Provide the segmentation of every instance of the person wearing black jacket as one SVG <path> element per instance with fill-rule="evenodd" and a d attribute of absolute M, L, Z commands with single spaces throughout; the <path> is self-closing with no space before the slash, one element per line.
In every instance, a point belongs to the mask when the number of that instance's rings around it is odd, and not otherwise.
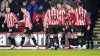
<path fill-rule="evenodd" d="M 18 3 L 13 0 L 8 0 L 8 4 L 10 5 L 7 5 L 11 8 L 11 12 L 13 12 L 16 16 L 17 14 L 19 9 L 18 8 Z"/>
<path fill-rule="evenodd" d="M 43 27 L 42 20 L 41 18 L 37 16 L 37 17 L 35 21 L 34 23 L 33 21 L 33 30 L 34 28 L 33 32 L 39 32 L 43 31 Z"/>
<path fill-rule="evenodd" d="M 5 17 L 5 13 L 1 11 L 0 14 L 0 32 L 7 32 L 8 31 L 7 24 L 5 24 L 5 28 L 2 28 L 2 25 L 5 19 L 4 15 Z"/>

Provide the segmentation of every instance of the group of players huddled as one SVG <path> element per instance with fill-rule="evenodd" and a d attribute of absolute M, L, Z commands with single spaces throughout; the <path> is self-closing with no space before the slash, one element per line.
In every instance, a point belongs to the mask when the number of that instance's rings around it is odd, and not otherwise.
<path fill-rule="evenodd" d="M 43 22 L 44 28 L 44 33 L 45 31 L 47 38 L 48 36 L 50 41 L 48 45 L 50 46 L 48 48 L 57 50 L 59 47 L 58 33 L 60 32 L 64 32 L 61 34 L 65 36 L 61 36 L 64 37 L 66 36 L 64 35 L 67 35 L 69 44 L 69 48 L 74 49 L 78 48 L 79 49 L 85 49 L 86 47 L 85 43 L 86 44 L 83 35 L 84 37 L 84 33 L 85 31 L 90 29 L 90 22 L 88 16 L 88 12 L 83 8 L 83 4 L 80 2 L 75 9 L 70 5 L 72 4 L 65 4 L 63 5 L 59 3 L 55 4 L 53 4 L 51 5 L 51 9 L 48 9 L 45 15 L 44 22 L 43 20 L 44 24 Z M 33 41 L 37 49 L 38 47 L 38 45 L 36 40 L 33 35 L 33 31 L 34 27 L 33 29 L 34 26 L 32 24 L 30 15 L 28 11 L 26 11 L 26 7 L 24 6 L 21 7 L 21 11 L 22 11 L 24 15 L 23 16 L 23 20 L 19 21 L 14 13 L 10 12 L 10 8 L 8 8 L 10 7 L 6 8 L 6 12 L 4 24 L 7 23 L 7 25 L 9 29 L 7 36 L 11 44 L 11 49 L 14 49 L 15 47 L 16 46 L 14 37 L 12 36 L 13 34 L 14 31 L 15 33 L 15 28 L 19 29 L 18 28 L 18 26 L 19 22 L 24 22 L 25 24 L 25 25 L 22 37 L 21 43 L 19 47 L 21 50 L 22 45 L 23 46 L 25 39 L 26 35 L 29 35 L 30 37 Z M 63 43 L 61 43 L 63 48 L 65 47 L 65 43 L 61 42 Z M 1 26 L 4 27 L 4 25 Z"/>

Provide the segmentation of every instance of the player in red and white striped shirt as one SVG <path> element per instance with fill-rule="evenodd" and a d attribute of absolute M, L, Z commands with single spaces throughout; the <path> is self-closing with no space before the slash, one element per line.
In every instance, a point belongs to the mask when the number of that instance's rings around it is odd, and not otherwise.
<path fill-rule="evenodd" d="M 45 21 L 44 21 L 44 27 L 49 29 L 47 30 L 48 32 L 47 33 L 50 34 L 50 44 L 51 46 L 50 47 L 53 48 L 55 46 L 56 47 L 56 45 L 59 45 L 57 44 L 57 41 L 54 41 L 56 37 L 57 38 L 57 36 L 56 35 L 58 34 L 58 26 L 59 26 L 59 24 L 61 24 L 61 20 L 59 18 L 58 10 L 56 9 L 56 7 L 55 7 L 56 5 L 52 5 L 50 10 L 47 11 L 46 15 L 45 15 L 45 19 L 44 19 Z M 54 45 L 55 42 L 55 45 Z M 54 40 L 53 39 L 54 39 Z"/>
<path fill-rule="evenodd" d="M 11 45 L 11 49 L 13 49 L 14 48 L 16 44 L 15 45 L 15 41 L 14 37 L 12 37 L 14 31 L 15 33 L 16 28 L 15 30 L 15 27 L 18 28 L 18 24 L 16 23 L 18 23 L 18 19 L 14 13 L 12 12 L 10 12 L 10 8 L 8 8 L 10 7 L 6 8 L 6 12 L 7 12 L 5 15 L 5 19 L 4 24 L 8 23 L 7 24 L 8 29 L 9 27 L 9 33 L 7 34 L 8 38 L 10 41 Z M 3 24 L 2 27 L 4 27 Z"/>
<path fill-rule="evenodd" d="M 66 16 L 66 11 L 65 10 L 62 6 L 62 4 L 58 3 L 57 4 L 57 8 L 56 8 L 58 11 L 58 18 L 61 22 L 59 23 L 63 25 L 65 24 L 65 16 L 66 18 L 65 14 Z"/>
<path fill-rule="evenodd" d="M 75 17 L 76 17 L 76 21 L 74 25 L 75 27 L 74 28 L 76 28 L 75 32 L 76 32 L 79 39 L 85 39 L 83 37 L 84 36 L 84 33 L 85 31 L 90 29 L 90 24 L 89 24 L 88 14 L 87 11 L 84 8 L 82 8 L 82 3 L 81 2 L 78 4 L 78 8 L 76 8 L 76 10 L 75 10 Z M 85 47 L 85 44 L 83 40 L 80 42 L 80 40 L 79 41 L 78 43 L 79 43 L 79 46 L 78 47 L 81 48 L 81 45 L 83 45 L 83 47 Z M 87 27 L 87 26 L 89 26 Z M 87 29 L 86 28 L 87 28 Z"/>
<path fill-rule="evenodd" d="M 69 48 L 74 48 L 74 46 L 77 46 L 73 43 L 77 43 L 73 41 L 77 39 L 76 38 L 74 35 L 73 29 L 74 27 L 73 26 L 76 20 L 75 17 L 75 13 L 73 7 L 72 8 L 70 4 L 66 4 L 66 6 L 65 4 L 67 12 L 66 19 L 67 17 L 66 22 L 67 23 L 66 26 L 67 26 L 66 31 L 68 39 L 70 46 L 69 44 Z"/>
<path fill-rule="evenodd" d="M 81 7 L 80 7 L 75 10 L 76 16 L 76 21 L 74 25 L 79 26 L 89 26 L 88 14 L 86 10 Z"/>
<path fill-rule="evenodd" d="M 66 12 L 62 5 L 63 4 L 57 3 L 57 8 L 56 8 L 58 11 L 58 19 L 61 21 L 59 25 L 59 32 L 60 32 L 64 32 L 65 30 L 65 22 Z M 60 34 L 62 35 L 60 48 L 65 48 L 65 34 L 64 36 L 65 33 L 62 34 L 62 33 Z"/>
<path fill-rule="evenodd" d="M 26 11 L 26 6 L 22 6 L 21 8 L 21 12 L 22 11 L 24 15 L 23 16 L 24 19 L 21 21 L 19 22 L 24 22 L 25 24 L 24 33 L 22 38 L 21 45 L 19 46 L 20 50 L 22 45 L 23 46 L 25 39 L 26 35 L 30 35 L 30 37 L 33 41 L 36 46 L 37 46 L 36 40 L 33 35 L 33 28 L 31 20 L 31 18 L 28 11 Z"/>

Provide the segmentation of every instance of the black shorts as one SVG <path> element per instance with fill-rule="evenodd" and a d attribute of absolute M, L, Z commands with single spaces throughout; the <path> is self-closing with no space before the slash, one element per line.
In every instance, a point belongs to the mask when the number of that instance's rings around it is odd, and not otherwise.
<path fill-rule="evenodd" d="M 71 25 L 66 29 L 65 28 L 65 32 L 68 33 L 68 32 L 72 33 L 73 31 L 72 32 L 73 29 Z"/>
<path fill-rule="evenodd" d="M 67 30 L 67 32 L 72 32 L 72 28 L 73 29 L 71 25 L 70 25 Z"/>
<path fill-rule="evenodd" d="M 58 27 L 60 26 L 56 25 L 49 25 L 49 28 L 47 30 L 47 34 L 57 34 L 58 32 Z"/>
<path fill-rule="evenodd" d="M 64 32 L 64 30 L 65 26 L 59 25 L 58 30 L 60 32 Z"/>
<path fill-rule="evenodd" d="M 73 32 L 80 32 L 84 33 L 86 31 L 87 27 L 85 26 L 73 26 Z"/>
<path fill-rule="evenodd" d="M 34 31 L 31 30 L 27 27 L 25 27 L 23 33 L 26 34 L 30 34 Z"/>
<path fill-rule="evenodd" d="M 12 27 L 8 29 L 8 32 L 11 33 L 15 32 L 16 28 L 14 27 Z"/>

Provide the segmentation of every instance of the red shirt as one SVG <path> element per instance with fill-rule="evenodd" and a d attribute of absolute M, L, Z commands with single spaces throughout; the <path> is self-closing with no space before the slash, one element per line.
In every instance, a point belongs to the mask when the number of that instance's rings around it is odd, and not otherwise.
<path fill-rule="evenodd" d="M 75 15 L 75 11 L 72 9 L 68 11 L 68 15 L 69 13 L 68 17 L 69 16 L 67 20 L 68 20 L 69 25 L 74 25 L 74 24 L 76 20 Z"/>
<path fill-rule="evenodd" d="M 5 19 L 4 23 L 7 23 L 8 28 L 14 27 L 16 22 L 17 23 L 18 23 L 18 19 L 14 13 L 10 12 L 10 13 L 5 14 Z"/>
<path fill-rule="evenodd" d="M 42 19 L 42 23 L 44 23 L 45 13 L 41 14 L 39 14 L 35 12 L 33 14 L 33 18 L 32 19 L 34 23 L 35 21 L 37 17 L 37 16 L 41 18 Z"/>
<path fill-rule="evenodd" d="M 76 9 L 75 12 L 76 21 L 74 25 L 79 26 L 84 26 L 89 25 L 88 14 L 86 10 L 81 7 L 80 7 Z"/>
<path fill-rule="evenodd" d="M 66 13 L 64 9 L 57 9 L 58 11 L 58 19 L 60 20 L 60 24 L 64 24 L 65 23 L 65 19 L 66 15 L 65 16 Z"/>
<path fill-rule="evenodd" d="M 25 27 L 32 27 L 31 18 L 29 12 L 26 11 L 23 16 L 25 25 Z"/>
<path fill-rule="evenodd" d="M 47 22 L 48 20 L 48 25 L 58 25 L 62 22 L 61 21 L 59 18 L 58 10 L 56 9 L 52 10 L 48 10 L 45 16 L 49 18 L 48 19 Z"/>

